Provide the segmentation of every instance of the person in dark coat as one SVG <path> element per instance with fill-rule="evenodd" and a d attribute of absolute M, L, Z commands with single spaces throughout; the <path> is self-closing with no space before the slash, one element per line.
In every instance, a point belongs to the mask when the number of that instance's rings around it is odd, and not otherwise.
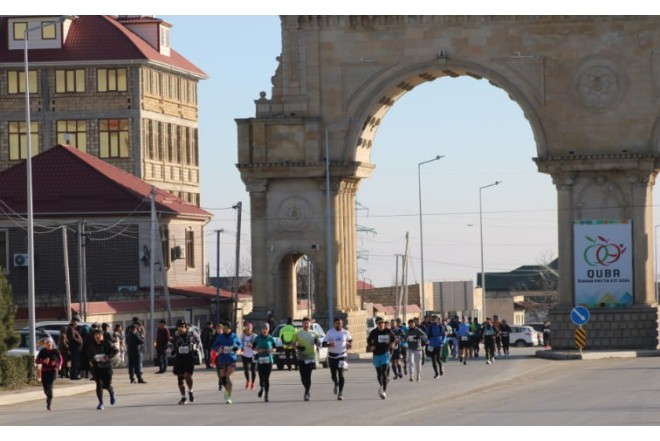
<path fill-rule="evenodd" d="M 215 331 L 213 326 L 213 322 L 208 321 L 205 328 L 201 331 L 201 339 L 206 367 L 208 369 L 212 368 L 211 363 L 211 350 L 212 346 L 215 336 Z"/>
<path fill-rule="evenodd" d="M 69 374 L 70 380 L 78 380 L 82 347 L 83 347 L 83 341 L 82 337 L 78 331 L 77 328 L 79 320 L 77 317 L 73 317 L 71 322 L 66 329 L 66 334 L 68 343 L 69 353 L 68 355 L 71 363 Z"/>
<path fill-rule="evenodd" d="M 166 320 L 160 320 L 159 325 L 156 336 L 156 347 L 157 359 L 156 361 L 159 369 L 155 374 L 161 374 L 166 372 L 168 364 L 167 353 L 168 346 L 171 339 L 171 335 L 169 330 L 166 325 Z"/>
<path fill-rule="evenodd" d="M 137 378 L 137 383 L 147 383 L 142 379 L 143 371 L 142 352 L 145 342 L 145 332 L 143 327 L 138 318 L 134 316 L 133 323 L 127 328 L 125 342 L 127 350 L 128 360 L 128 369 L 130 381 L 132 383 L 136 383 L 136 376 Z"/>

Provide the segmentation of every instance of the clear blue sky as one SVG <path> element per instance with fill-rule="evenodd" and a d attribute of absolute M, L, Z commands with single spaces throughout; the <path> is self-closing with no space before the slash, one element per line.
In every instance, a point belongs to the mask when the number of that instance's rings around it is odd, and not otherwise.
<path fill-rule="evenodd" d="M 425 279 L 430 280 L 473 280 L 480 267 L 479 213 L 478 206 L 479 187 L 500 180 L 502 185 L 483 190 L 483 205 L 485 265 L 487 271 L 504 271 L 556 256 L 557 247 L 555 190 L 549 177 L 538 173 L 531 158 L 536 156 L 536 147 L 529 126 L 517 104 L 509 99 L 507 94 L 484 80 L 444 78 L 415 89 L 400 100 L 384 119 L 375 141 L 372 160 L 377 166 L 372 178 L 362 182 L 357 201 L 366 209 L 358 211 L 359 224 L 375 230 L 376 234 L 361 235 L 359 247 L 370 257 L 359 261 L 361 276 L 381 286 L 391 283 L 395 268 L 395 254 L 404 252 L 404 235 L 409 231 L 411 259 L 409 281 L 419 280 L 421 276 L 418 205 L 417 164 L 438 154 L 446 156 L 439 161 L 422 166 L 422 186 L 424 221 Z M 207 257 L 211 264 L 211 275 L 216 271 L 214 230 L 222 228 L 227 232 L 221 235 L 221 275 L 233 273 L 236 220 L 235 211 L 228 208 L 241 199 L 244 208 L 241 255 L 249 255 L 249 199 L 235 167 L 237 156 L 235 118 L 254 117 L 254 101 L 262 90 L 271 95 L 271 78 L 276 68 L 276 58 L 281 52 L 279 18 L 274 16 L 161 16 L 173 25 L 172 46 L 204 70 L 211 77 L 200 85 L 200 137 L 202 173 L 202 205 L 215 215 L 207 234 Z"/>

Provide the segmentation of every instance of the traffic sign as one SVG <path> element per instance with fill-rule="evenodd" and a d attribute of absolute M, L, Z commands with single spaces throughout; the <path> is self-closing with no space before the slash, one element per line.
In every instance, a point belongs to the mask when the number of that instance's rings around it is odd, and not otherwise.
<path fill-rule="evenodd" d="M 582 328 L 580 327 L 575 330 L 575 345 L 578 349 L 582 350 L 586 345 L 586 331 Z"/>
<path fill-rule="evenodd" d="M 576 306 L 571 312 L 570 316 L 572 321 L 575 325 L 580 326 L 585 324 L 589 321 L 590 315 L 589 311 L 586 307 L 582 306 Z"/>

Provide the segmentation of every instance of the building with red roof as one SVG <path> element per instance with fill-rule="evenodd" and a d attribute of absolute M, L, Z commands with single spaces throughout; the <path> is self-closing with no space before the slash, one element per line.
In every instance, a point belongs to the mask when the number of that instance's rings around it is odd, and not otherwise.
<path fill-rule="evenodd" d="M 35 276 L 35 302 L 44 308 L 65 306 L 67 267 L 73 302 L 81 299 L 90 301 L 139 300 L 147 297 L 150 289 L 150 264 L 152 253 L 155 261 L 155 283 L 157 294 L 161 294 L 164 287 L 202 287 L 206 283 L 204 238 L 205 226 L 211 219 L 210 213 L 144 181 L 96 157 L 69 146 L 58 145 L 34 157 L 32 161 L 33 184 Z M 22 162 L 0 173 L 0 263 L 13 290 L 14 303 L 19 306 L 27 305 L 26 163 Z M 156 250 L 151 247 L 151 192 L 158 225 L 156 233 Z"/>
<path fill-rule="evenodd" d="M 87 15 L 76 17 L 42 16 L 0 16 L 0 170 L 5 170 L 24 161 L 26 156 L 25 83 L 24 37 L 27 30 L 31 122 L 29 130 L 34 154 L 40 153 L 57 144 L 69 145 L 109 163 L 194 205 L 200 206 L 200 190 L 198 143 L 198 82 L 208 77 L 205 73 L 171 47 L 169 23 L 152 16 L 128 16 Z"/>

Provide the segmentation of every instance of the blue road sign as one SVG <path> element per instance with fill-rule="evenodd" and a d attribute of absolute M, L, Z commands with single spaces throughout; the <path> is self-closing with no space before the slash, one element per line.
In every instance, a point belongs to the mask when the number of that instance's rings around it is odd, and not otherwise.
<path fill-rule="evenodd" d="M 585 324 L 589 321 L 590 317 L 589 311 L 586 307 L 582 306 L 576 306 L 571 312 L 571 319 L 574 324 L 580 326 Z"/>

